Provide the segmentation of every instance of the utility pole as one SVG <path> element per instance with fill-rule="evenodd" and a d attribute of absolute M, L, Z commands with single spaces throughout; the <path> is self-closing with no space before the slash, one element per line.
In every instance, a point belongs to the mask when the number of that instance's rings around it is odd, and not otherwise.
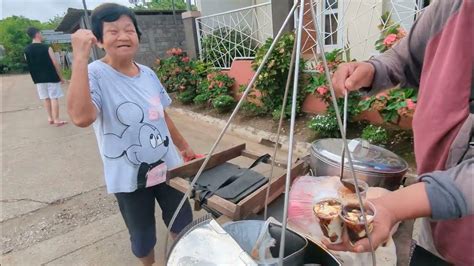
<path fill-rule="evenodd" d="M 86 0 L 82 0 L 84 11 L 84 16 L 85 20 L 84 22 L 87 29 L 91 29 L 91 23 L 87 7 L 86 2 Z M 97 51 L 95 46 L 93 46 L 92 49 L 92 58 L 94 61 L 98 58 Z"/>

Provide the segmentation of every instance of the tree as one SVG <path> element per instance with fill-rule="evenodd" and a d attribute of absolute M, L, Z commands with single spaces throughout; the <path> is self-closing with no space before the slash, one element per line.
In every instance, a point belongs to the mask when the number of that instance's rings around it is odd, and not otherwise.
<path fill-rule="evenodd" d="M 61 14 L 63 15 L 59 15 L 59 14 L 48 20 L 49 21 L 45 23 L 45 29 L 51 29 L 53 30 L 57 28 L 62 20 L 63 20 L 65 13 Z"/>
<path fill-rule="evenodd" d="M 143 4 L 138 4 L 132 9 L 139 10 L 147 9 L 150 10 L 173 10 L 173 0 L 152 0 L 152 2 Z M 186 10 L 187 8 L 185 0 L 175 0 L 175 9 L 178 10 Z"/>
<path fill-rule="evenodd" d="M 37 20 L 33 20 L 20 16 L 12 16 L 7 18 L 0 20 L 0 44 L 4 46 L 6 55 L 0 62 L 0 73 L 7 71 L 19 72 L 26 71 L 26 63 L 24 57 L 24 49 L 31 41 L 31 40 L 25 31 L 30 27 L 35 27 L 41 30 L 46 29 L 54 29 L 56 24 L 59 20 L 58 16 L 55 17 L 47 23 L 42 23 Z"/>

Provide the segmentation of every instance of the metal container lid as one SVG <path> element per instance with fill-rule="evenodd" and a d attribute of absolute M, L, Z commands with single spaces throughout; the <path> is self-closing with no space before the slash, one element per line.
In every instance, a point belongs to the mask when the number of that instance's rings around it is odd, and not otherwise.
<path fill-rule="evenodd" d="M 403 172 L 407 170 L 408 166 L 407 162 L 397 155 L 390 151 L 375 145 L 373 145 L 362 139 L 355 139 L 351 140 L 348 140 L 348 146 L 351 153 L 354 166 L 354 170 L 364 172 L 386 174 L 391 174 Z M 312 155 L 332 165 L 340 166 L 341 162 L 341 156 L 343 145 L 342 139 L 328 138 L 330 139 L 321 139 L 312 143 L 311 151 Z M 345 158 L 345 169 L 350 167 L 347 156 Z"/>

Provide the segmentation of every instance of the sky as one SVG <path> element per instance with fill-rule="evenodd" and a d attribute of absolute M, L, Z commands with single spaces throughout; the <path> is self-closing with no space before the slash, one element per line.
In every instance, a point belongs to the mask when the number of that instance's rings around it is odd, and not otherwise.
<path fill-rule="evenodd" d="M 57 15 L 61 15 L 65 13 L 69 7 L 76 8 L 83 8 L 82 0 L 0 0 L 0 11 L 2 19 L 14 15 L 27 17 L 27 18 L 39 20 L 45 22 Z M 92 9 L 105 2 L 113 2 L 128 6 L 130 5 L 128 0 L 86 0 L 87 8 Z"/>

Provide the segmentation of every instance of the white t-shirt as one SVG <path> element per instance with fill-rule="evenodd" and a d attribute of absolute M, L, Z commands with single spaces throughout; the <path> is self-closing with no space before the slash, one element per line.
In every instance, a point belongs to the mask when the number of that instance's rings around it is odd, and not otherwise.
<path fill-rule="evenodd" d="M 88 65 L 88 71 L 92 100 L 98 111 L 96 120 L 93 125 L 104 167 L 104 172 L 108 193 L 132 192 L 139 188 L 154 186 L 165 181 L 167 169 L 174 167 L 182 163 L 182 159 L 177 150 L 171 138 L 164 116 L 164 110 L 171 102 L 170 98 L 154 72 L 148 67 L 138 64 L 139 74 L 133 77 L 127 76 L 117 71 L 109 65 L 101 61 L 97 60 Z"/>

